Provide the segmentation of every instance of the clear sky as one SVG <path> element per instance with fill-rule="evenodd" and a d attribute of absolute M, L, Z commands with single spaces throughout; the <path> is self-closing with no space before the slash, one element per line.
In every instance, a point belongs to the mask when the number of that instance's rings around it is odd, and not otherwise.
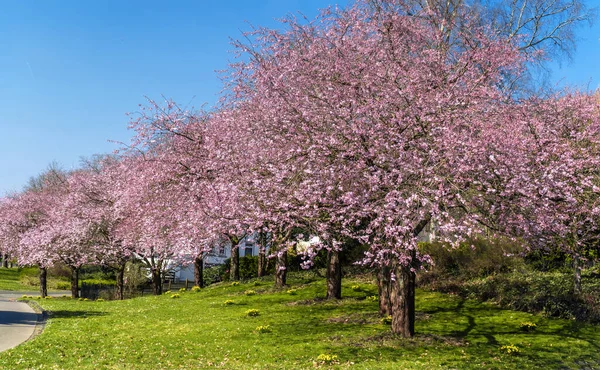
<path fill-rule="evenodd" d="M 230 38 L 241 38 L 241 31 L 249 31 L 250 25 L 277 27 L 276 19 L 298 10 L 312 19 L 318 10 L 331 4 L 347 4 L 346 0 L 302 0 L 154 1 L 126 0 L 82 1 L 78 0 L 46 1 L 23 0 L 2 3 L 0 14 L 0 196 L 6 192 L 20 190 L 30 177 L 38 174 L 54 160 L 67 169 L 77 167 L 81 156 L 111 152 L 119 146 L 108 140 L 128 142 L 131 134 L 127 129 L 127 112 L 135 111 L 146 95 L 154 100 L 165 96 L 185 105 L 201 106 L 205 103 L 212 104 L 216 101 L 221 85 L 214 70 L 224 69 L 232 58 Z M 581 29 L 579 47 L 572 63 L 563 63 L 562 69 L 554 69 L 554 80 L 595 89 L 600 86 L 600 26 L 598 21 L 592 29 Z M 600 5 L 599 0 L 588 0 L 590 6 Z"/>

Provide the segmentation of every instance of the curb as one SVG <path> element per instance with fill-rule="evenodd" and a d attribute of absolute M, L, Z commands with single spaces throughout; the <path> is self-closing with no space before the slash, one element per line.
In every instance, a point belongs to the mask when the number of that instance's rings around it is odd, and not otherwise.
<path fill-rule="evenodd" d="M 46 325 L 48 317 L 48 312 L 43 309 L 37 302 L 29 300 L 24 301 L 34 310 L 38 317 L 36 325 L 33 332 L 27 340 L 28 341 L 33 339 L 42 333 Z"/>

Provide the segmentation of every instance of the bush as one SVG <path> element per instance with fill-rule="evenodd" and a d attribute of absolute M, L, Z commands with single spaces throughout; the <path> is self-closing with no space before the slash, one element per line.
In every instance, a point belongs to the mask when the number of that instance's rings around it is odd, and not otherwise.
<path fill-rule="evenodd" d="M 528 322 L 524 322 L 520 324 L 520 328 L 522 331 L 529 332 L 534 331 L 536 328 L 537 327 L 535 323 Z"/>
<path fill-rule="evenodd" d="M 57 290 L 70 290 L 71 286 L 70 282 L 65 282 L 59 281 L 58 283 L 57 281 L 55 285 Z"/>
<path fill-rule="evenodd" d="M 502 307 L 533 313 L 542 313 L 547 316 L 595 322 L 600 322 L 600 287 L 595 284 L 594 279 L 583 279 L 583 293 L 579 295 L 573 295 L 574 285 L 572 275 L 559 272 L 516 271 L 509 273 L 494 275 L 483 278 L 475 279 L 464 282 L 447 281 L 445 285 L 439 282 L 436 284 L 437 290 L 444 292 L 452 292 L 465 297 L 477 299 L 481 301 L 494 301 Z"/>
<path fill-rule="evenodd" d="M 256 295 L 256 291 L 252 290 L 247 290 L 243 293 L 247 296 L 251 296 Z"/>
<path fill-rule="evenodd" d="M 216 265 L 218 266 L 205 267 L 203 271 L 203 278 L 205 285 L 208 285 L 230 279 L 224 279 L 225 274 L 227 266 L 223 265 Z"/>
<path fill-rule="evenodd" d="M 519 353 L 520 351 L 520 350 L 517 346 L 513 345 L 505 345 L 499 348 L 504 353 L 508 354 L 509 355 L 515 355 Z"/>
<path fill-rule="evenodd" d="M 266 325 L 262 326 L 257 326 L 255 330 L 259 333 L 271 333 L 272 331 L 270 327 L 270 325 Z"/>
<path fill-rule="evenodd" d="M 477 238 L 462 243 L 456 248 L 452 248 L 447 244 L 435 242 L 433 243 L 419 243 L 419 248 L 422 254 L 426 254 L 430 255 L 435 265 L 428 268 L 435 274 L 460 276 L 466 278 L 484 277 L 493 274 L 512 271 L 520 262 L 522 265 L 522 259 L 514 257 L 523 251 L 524 247 L 511 240 L 500 238 L 489 240 L 482 238 Z"/>
<path fill-rule="evenodd" d="M 382 324 L 387 325 L 391 325 L 392 321 L 392 317 L 388 315 L 384 317 L 380 320 Z"/>
<path fill-rule="evenodd" d="M 259 310 L 255 309 L 250 309 L 246 311 L 245 314 L 250 317 L 255 317 L 260 315 L 260 314 Z"/>
<path fill-rule="evenodd" d="M 198 286 L 193 286 L 191 289 L 191 291 L 196 293 L 201 291 L 201 288 Z"/>
<path fill-rule="evenodd" d="M 326 365 L 338 364 L 338 355 L 321 354 L 317 357 L 316 362 L 317 364 Z"/>
<path fill-rule="evenodd" d="M 148 283 L 147 270 L 142 263 L 136 261 L 134 262 L 127 262 L 124 273 L 124 280 L 125 290 L 129 296 L 132 296 Z"/>

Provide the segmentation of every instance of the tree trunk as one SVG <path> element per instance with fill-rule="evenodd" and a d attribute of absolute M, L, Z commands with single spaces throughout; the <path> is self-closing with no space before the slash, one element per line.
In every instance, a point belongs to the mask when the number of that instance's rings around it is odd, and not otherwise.
<path fill-rule="evenodd" d="M 195 259 L 194 262 L 194 280 L 195 286 L 202 288 L 204 287 L 203 272 L 203 262 L 202 254 L 198 254 Z"/>
<path fill-rule="evenodd" d="M 342 293 L 342 273 L 341 266 L 339 258 L 339 251 L 338 251 L 332 249 L 327 252 L 327 271 L 326 275 L 327 287 L 327 292 L 326 299 L 341 299 Z"/>
<path fill-rule="evenodd" d="M 258 277 L 262 277 L 266 275 L 266 256 L 265 247 L 261 247 L 259 248 L 258 261 L 258 268 L 257 275 Z"/>
<path fill-rule="evenodd" d="M 232 240 L 231 243 L 232 247 L 231 251 L 230 268 L 230 280 L 235 281 L 239 281 L 240 279 L 239 260 L 239 241 L 237 240 Z"/>
<path fill-rule="evenodd" d="M 40 273 L 39 277 L 40 285 L 40 294 L 43 299 L 47 296 L 47 268 L 45 267 L 40 267 Z"/>
<path fill-rule="evenodd" d="M 287 271 L 287 250 L 277 252 L 276 262 L 275 281 L 275 287 L 283 287 L 286 285 Z"/>
<path fill-rule="evenodd" d="M 391 283 L 390 297 L 392 310 L 392 323 L 391 328 L 393 333 L 398 334 L 406 338 L 414 336 L 415 314 L 415 294 L 416 276 L 415 272 L 411 270 L 411 266 L 405 266 L 394 259 L 392 262 L 392 268 L 395 278 Z"/>
<path fill-rule="evenodd" d="M 391 271 L 390 266 L 381 266 L 377 274 L 377 280 L 379 299 L 379 314 L 382 316 L 392 315 L 392 310 L 390 297 L 391 283 Z"/>
<path fill-rule="evenodd" d="M 116 281 L 117 285 L 116 289 L 117 295 L 117 299 L 119 300 L 123 300 L 124 298 L 124 279 L 125 263 L 124 263 L 118 268 L 117 273 L 117 277 Z"/>
<path fill-rule="evenodd" d="M 79 289 L 78 285 L 79 279 L 79 268 L 71 266 L 71 290 L 72 298 L 74 299 L 79 298 Z"/>
<path fill-rule="evenodd" d="M 160 270 L 157 268 L 152 268 L 151 272 L 152 276 L 153 292 L 154 295 L 161 295 L 162 293 L 162 282 Z"/>
<path fill-rule="evenodd" d="M 581 274 L 582 270 L 580 258 L 579 253 L 575 253 L 574 258 L 573 256 L 574 277 L 574 293 L 576 294 L 580 294 L 582 290 L 581 289 Z"/>
<path fill-rule="evenodd" d="M 8 259 L 8 254 L 4 254 L 3 257 L 2 265 L 4 268 L 8 268 L 8 263 L 9 257 Z"/>

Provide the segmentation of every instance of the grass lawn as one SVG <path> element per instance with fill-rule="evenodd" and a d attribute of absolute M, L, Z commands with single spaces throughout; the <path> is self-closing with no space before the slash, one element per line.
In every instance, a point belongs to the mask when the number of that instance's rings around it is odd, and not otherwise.
<path fill-rule="evenodd" d="M 499 309 L 492 306 L 437 293 L 417 291 L 417 336 L 411 340 L 393 337 L 377 315 L 377 302 L 367 298 L 377 292 L 372 284 L 355 280 L 345 282 L 343 293 L 346 298 L 336 302 L 323 301 L 324 282 L 302 275 L 290 280 L 296 294 L 273 290 L 271 281 L 213 285 L 199 292 L 178 293 L 180 298 L 172 298 L 172 293 L 157 297 L 143 297 L 124 301 L 98 302 L 63 299 L 48 299 L 40 302 L 50 313 L 50 319 L 43 333 L 33 340 L 0 355 L 0 368 L 15 369 L 176 369 L 216 368 L 229 369 L 303 369 L 307 368 L 340 369 L 470 369 L 544 369 L 600 367 L 600 327 L 563 320 L 555 320 L 525 313 Z M 525 321 L 536 324 L 535 330 L 527 332 L 520 328 Z M 501 346 L 515 345 L 519 353 L 508 354 Z M 338 356 L 328 361 L 317 361 L 320 355 Z M 248 316 L 247 310 L 258 310 L 258 316 Z M 357 291 L 351 287 L 357 284 L 362 287 Z M 249 290 L 256 291 L 254 295 L 244 294 Z"/>
<path fill-rule="evenodd" d="M 39 286 L 33 286 L 28 284 L 24 281 L 30 281 L 36 277 L 39 272 L 37 268 L 0 268 L 0 290 L 23 291 L 34 291 L 39 290 Z"/>

